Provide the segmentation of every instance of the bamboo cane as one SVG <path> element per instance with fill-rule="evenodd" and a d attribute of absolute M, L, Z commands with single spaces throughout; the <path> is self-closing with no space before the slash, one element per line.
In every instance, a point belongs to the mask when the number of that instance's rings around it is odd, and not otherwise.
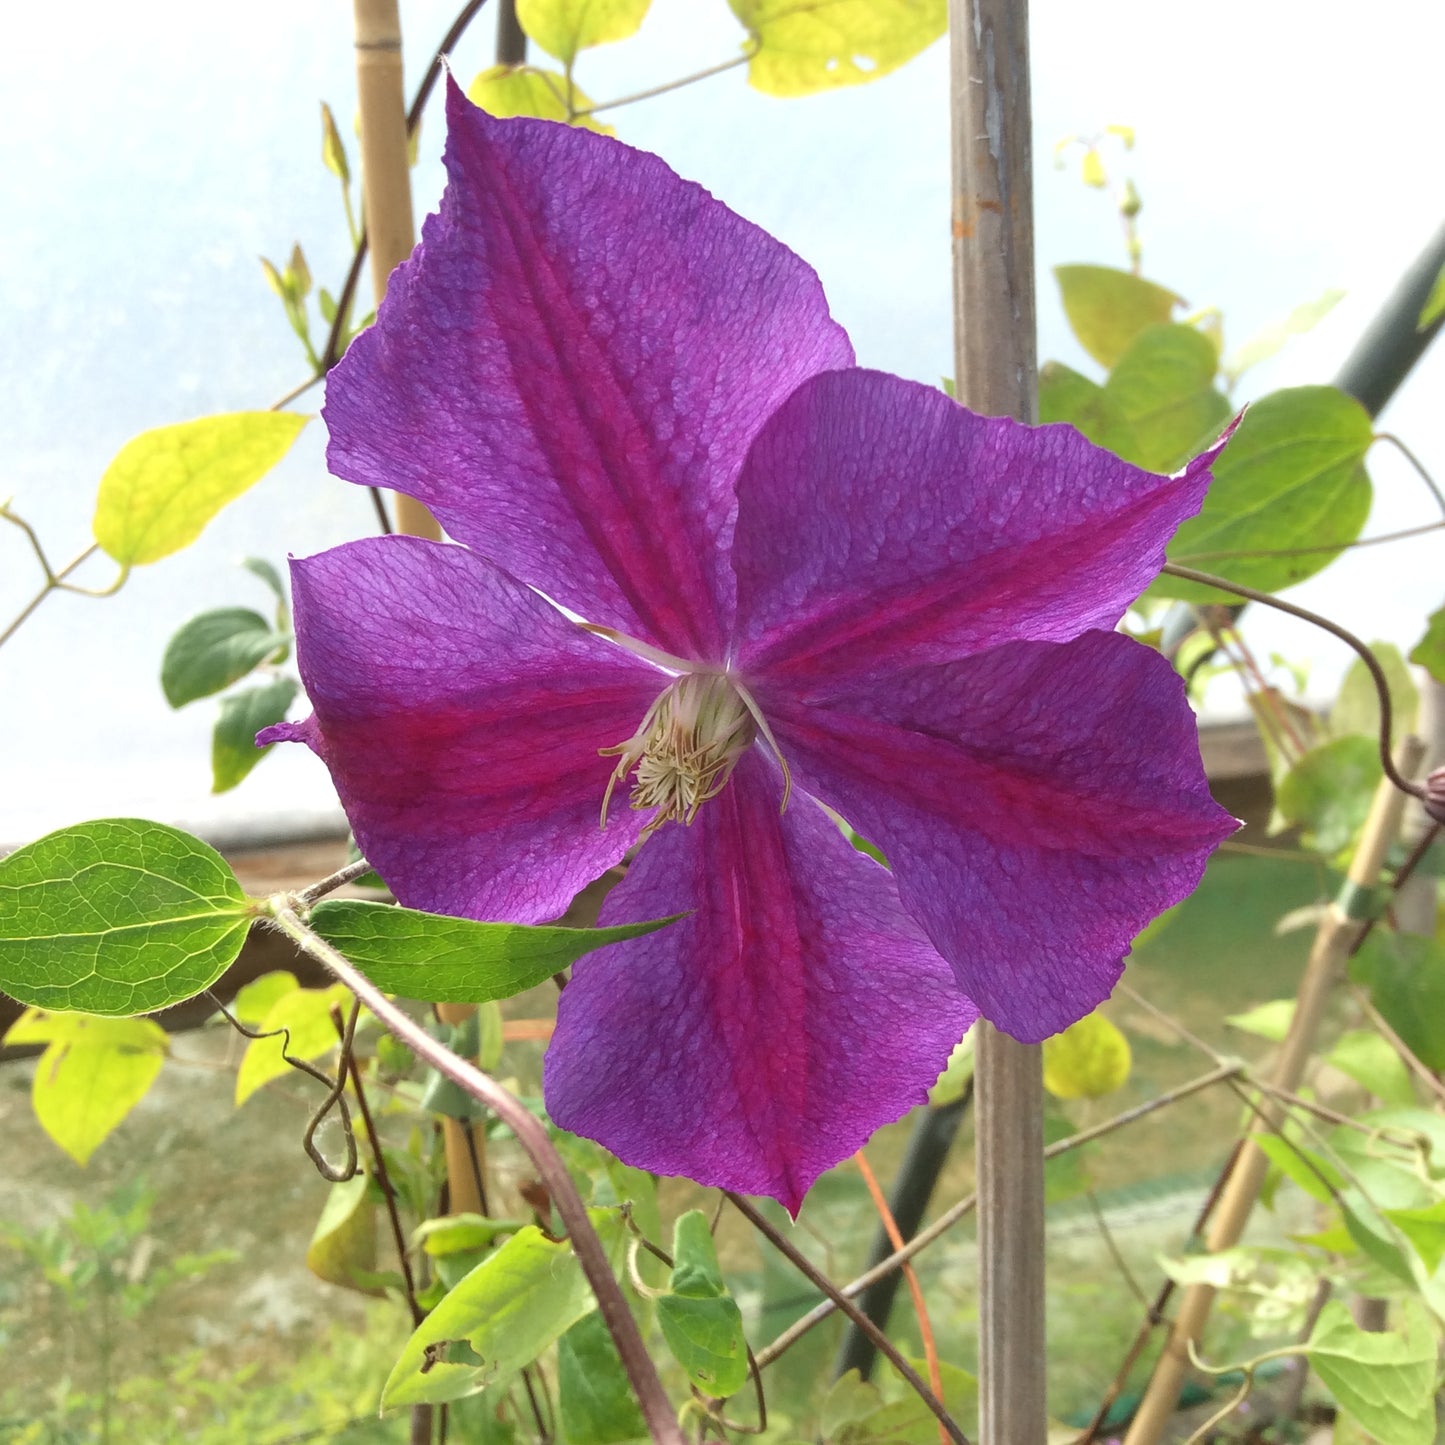
<path fill-rule="evenodd" d="M 1027 0 L 950 0 L 955 365 L 957 397 L 975 410 L 1031 422 L 1036 419 L 1036 354 Z M 1041 1445 L 1046 1436 L 1043 1229 L 1043 1098 L 1039 1049 L 1019 1044 L 982 1023 L 978 1040 L 976 1153 L 979 1199 L 980 1349 L 980 1445 Z"/>
<path fill-rule="evenodd" d="M 1313 1049 L 1331 990 L 1365 923 L 1365 911 L 1359 904 L 1377 883 L 1387 850 L 1399 830 L 1407 797 L 1387 780 L 1381 781 L 1339 897 L 1330 904 L 1321 922 L 1298 991 L 1295 1011 L 1270 1081 L 1282 1093 L 1296 1092 Z M 1125 1440 L 1125 1445 L 1155 1445 L 1177 1405 L 1180 1387 L 1188 1366 L 1189 1344 L 1200 1341 L 1216 1292 L 1212 1286 L 1197 1284 L 1186 1288 L 1164 1347 Z M 1237 1157 L 1206 1235 L 1206 1249 L 1212 1253 L 1233 1247 L 1241 1237 L 1268 1169 L 1268 1159 L 1255 1141 L 1259 1134 L 1275 1132 L 1283 1125 L 1285 1109 L 1277 1095 L 1267 1095 L 1259 1107 L 1259 1122 Z M 1402 742 L 1397 759 L 1398 770 L 1407 778 L 1417 772 L 1425 749 L 1420 740 L 1411 736 Z"/>

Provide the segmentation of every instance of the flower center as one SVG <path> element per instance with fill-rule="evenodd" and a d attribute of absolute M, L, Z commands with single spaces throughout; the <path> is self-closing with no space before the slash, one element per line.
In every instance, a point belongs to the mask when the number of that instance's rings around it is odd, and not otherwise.
<path fill-rule="evenodd" d="M 637 732 L 626 742 L 600 750 L 601 755 L 619 757 L 602 802 L 603 826 L 614 787 L 636 768 L 631 797 L 633 809 L 658 809 L 644 836 L 671 820 L 691 824 L 703 803 L 721 793 L 736 763 L 757 737 L 759 721 L 750 700 L 722 673 L 689 673 L 675 679 L 653 703 Z"/>

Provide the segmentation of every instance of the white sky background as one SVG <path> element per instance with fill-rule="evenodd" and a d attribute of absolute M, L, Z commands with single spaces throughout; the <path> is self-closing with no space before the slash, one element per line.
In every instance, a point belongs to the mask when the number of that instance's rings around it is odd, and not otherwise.
<path fill-rule="evenodd" d="M 342 0 L 252 0 L 231 6 L 160 0 L 125 6 L 83 0 L 12 15 L 0 65 L 0 493 L 36 525 L 58 564 L 87 544 L 95 484 L 114 451 L 141 429 L 219 411 L 265 406 L 305 376 L 305 363 L 255 261 L 302 240 L 316 278 L 337 290 L 347 253 L 335 183 L 319 162 L 318 100 L 329 99 L 346 132 L 354 106 L 349 5 Z M 1144 272 L 1199 304 L 1224 309 L 1228 347 L 1332 285 L 1348 296 L 1322 326 L 1244 380 L 1240 400 L 1283 385 L 1327 380 L 1440 220 L 1445 8 L 1432 0 L 1218 0 L 1209 6 L 1141 0 L 1033 0 L 1040 353 L 1095 373 L 1067 333 L 1049 268 L 1065 261 L 1125 265 L 1113 203 L 1050 165 L 1055 140 L 1118 122 L 1138 129 L 1135 155 L 1106 151 L 1111 168 L 1132 174 L 1143 197 Z M 301 748 L 279 749 L 232 795 L 209 797 L 210 700 L 172 714 L 157 687 L 160 654 L 177 625 L 208 606 L 268 604 L 262 588 L 233 565 L 247 554 L 307 553 L 371 530 L 366 494 L 326 477 L 318 422 L 279 469 L 215 522 L 197 547 L 138 573 L 109 601 L 52 597 L 0 654 L 0 844 L 88 817 L 132 812 L 229 833 L 255 819 L 294 824 L 331 806 L 325 771 Z M 863 363 L 932 382 L 951 370 L 946 46 L 939 44 L 899 73 L 866 87 L 784 102 L 751 91 L 740 70 L 611 115 L 623 140 L 651 149 L 790 244 L 816 267 Z M 1352 557 L 1290 594 L 1364 633 L 1410 645 L 1445 588 L 1438 537 Z M 742 36 L 723 0 L 659 0 L 637 39 L 583 56 L 576 78 L 595 100 L 611 99 L 730 57 Z M 1445 478 L 1445 348 L 1435 347 L 1382 419 Z M 1432 520 L 1430 499 L 1395 455 L 1374 453 L 1374 532 Z M 1250 616 L 1257 647 L 1316 661 L 1315 690 L 1327 691 L 1346 661 L 1330 639 L 1283 619 Z M 402 0 L 410 91 L 457 0 Z M 8 621 L 40 582 L 21 537 L 0 533 L 0 618 Z M 434 104 L 415 177 L 419 218 L 440 195 L 441 120 Z M 484 13 L 454 61 L 464 83 L 489 60 L 494 21 Z M 103 559 L 78 580 L 109 581 Z"/>

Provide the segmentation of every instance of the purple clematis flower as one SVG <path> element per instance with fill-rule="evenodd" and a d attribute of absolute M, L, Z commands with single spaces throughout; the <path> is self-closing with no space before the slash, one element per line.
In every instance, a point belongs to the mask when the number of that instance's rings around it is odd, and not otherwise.
<path fill-rule="evenodd" d="M 544 1079 L 551 1116 L 635 1165 L 798 1204 L 814 1178 L 924 1097 L 952 1047 L 979 1012 L 1020 1040 L 1038 1040 L 1070 1024 L 1108 996 L 1138 929 L 1195 887 L 1209 852 L 1236 824 L 1209 798 L 1182 684 L 1163 658 L 1111 630 L 1160 565 L 1166 540 L 1204 497 L 1208 455 L 1174 478 L 1139 471 L 1059 426 L 1034 429 L 974 415 L 934 389 L 858 367 L 813 273 L 797 256 L 646 153 L 555 123 L 487 118 L 449 87 L 448 191 L 379 313 L 330 378 L 326 408 L 332 470 L 351 481 L 409 492 L 431 508 L 460 547 L 397 536 L 360 541 L 293 564 L 298 657 L 315 715 L 261 735 L 306 741 L 329 766 L 361 848 L 407 906 L 483 919 L 544 922 L 645 837 L 647 842 L 603 909 L 604 922 L 687 915 L 664 930 L 584 957 L 562 997 Z M 884 850 L 891 873 L 850 845 L 838 816 Z"/>

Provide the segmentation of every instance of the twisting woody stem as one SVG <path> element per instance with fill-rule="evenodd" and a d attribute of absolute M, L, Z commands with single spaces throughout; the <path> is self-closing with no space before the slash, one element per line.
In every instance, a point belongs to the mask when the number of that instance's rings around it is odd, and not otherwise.
<path fill-rule="evenodd" d="M 282 894 L 267 906 L 272 921 L 304 952 L 321 963 L 369 1009 L 389 1031 L 427 1063 L 474 1098 L 494 1111 L 510 1128 L 530 1158 L 567 1228 L 575 1253 L 597 1299 L 599 1310 L 615 1343 L 652 1439 L 662 1445 L 684 1445 L 678 1422 L 577 1189 L 540 1121 L 515 1097 L 480 1070 L 445 1047 L 366 979 L 344 956 L 309 929 L 294 909 L 292 897 Z"/>

